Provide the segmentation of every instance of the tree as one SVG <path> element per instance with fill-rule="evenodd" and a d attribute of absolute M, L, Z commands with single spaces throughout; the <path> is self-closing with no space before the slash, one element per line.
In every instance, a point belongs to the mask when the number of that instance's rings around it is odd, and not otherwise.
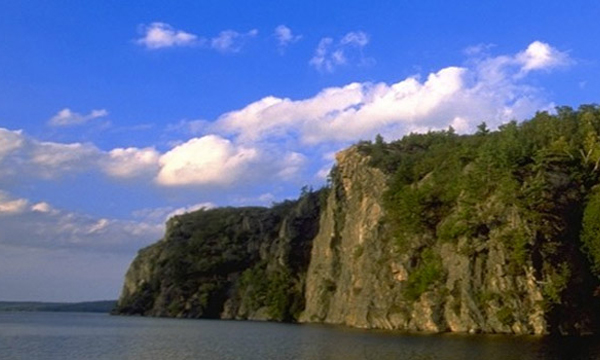
<path fill-rule="evenodd" d="M 483 122 L 477 126 L 478 131 L 477 129 L 476 135 L 482 136 L 486 135 L 490 132 L 487 126 L 486 122 Z"/>

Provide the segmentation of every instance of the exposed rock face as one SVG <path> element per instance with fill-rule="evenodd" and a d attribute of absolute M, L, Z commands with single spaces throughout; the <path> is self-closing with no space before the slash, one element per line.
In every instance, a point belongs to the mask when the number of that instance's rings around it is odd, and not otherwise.
<path fill-rule="evenodd" d="M 306 288 L 306 309 L 300 321 L 336 323 L 359 327 L 387 327 L 386 309 L 396 302 L 388 288 L 393 283 L 389 277 L 392 273 L 384 267 L 389 264 L 389 250 L 382 235 L 382 227 L 381 223 L 383 212 L 381 201 L 382 194 L 385 189 L 385 176 L 378 170 L 368 166 L 368 159 L 360 154 L 354 147 L 337 155 L 337 166 L 333 172 L 333 185 L 328 198 L 328 204 L 321 218 L 320 231 L 314 241 Z"/>
<path fill-rule="evenodd" d="M 376 328 L 434 332 L 545 334 L 550 332 L 579 333 L 594 332 L 597 326 L 598 298 L 592 296 L 597 282 L 592 277 L 577 246 L 560 248 L 571 262 L 585 265 L 575 266 L 567 283 L 560 283 L 561 269 L 536 255 L 535 251 L 518 261 L 504 239 L 526 230 L 515 207 L 492 197 L 480 205 L 478 216 L 488 223 L 473 237 L 463 237 L 457 242 L 438 241 L 420 233 L 400 246 L 386 224 L 383 200 L 387 179 L 381 171 L 369 165 L 369 159 L 353 147 L 338 154 L 330 190 L 306 195 L 296 202 L 271 209 L 240 209 L 219 213 L 212 210 L 175 217 L 169 221 L 164 240 L 141 251 L 129 269 L 116 312 L 157 316 L 204 317 L 332 323 L 364 328 Z M 227 221 L 211 224 L 220 216 L 227 216 Z M 214 231 L 202 231 L 203 227 L 212 227 Z M 216 254 L 228 254 L 216 259 Z M 547 299 L 556 296 L 553 303 Z"/>
<path fill-rule="evenodd" d="M 502 238 L 524 228 L 515 209 L 496 200 L 482 205 L 481 214 L 501 215 L 503 220 L 490 231 L 486 228 L 478 238 L 462 238 L 457 244 L 440 242 L 417 236 L 406 246 L 399 248 L 385 227 L 382 199 L 385 190 L 386 178 L 381 171 L 368 166 L 369 160 L 353 148 L 338 154 L 332 190 L 329 195 L 328 204 L 321 218 L 320 231 L 314 241 L 306 285 L 306 308 L 300 320 L 306 322 L 322 322 L 366 328 L 379 328 L 434 332 L 444 331 L 478 333 L 544 334 L 551 332 L 577 333 L 591 331 L 593 327 L 589 320 L 579 316 L 575 307 L 571 307 L 572 317 L 554 318 L 554 312 L 571 304 L 557 304 L 551 312 L 544 295 L 545 290 L 554 286 L 552 278 L 553 270 L 535 270 L 533 259 L 527 259 L 524 266 L 517 268 Z M 412 299 L 409 293 L 411 279 L 419 270 L 425 252 L 438 261 L 439 280 Z M 592 289 L 588 289 L 587 295 L 590 302 L 597 305 L 597 300 L 591 300 Z M 584 262 L 575 250 L 574 260 Z"/>

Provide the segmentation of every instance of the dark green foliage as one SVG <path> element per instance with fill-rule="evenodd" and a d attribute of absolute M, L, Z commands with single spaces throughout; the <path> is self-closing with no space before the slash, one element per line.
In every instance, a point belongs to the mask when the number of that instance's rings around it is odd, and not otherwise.
<path fill-rule="evenodd" d="M 507 306 L 503 306 L 500 310 L 497 311 L 496 315 L 498 319 L 503 325 L 508 326 L 512 325 L 514 322 L 514 318 L 513 309 Z"/>
<path fill-rule="evenodd" d="M 444 279 L 445 274 L 440 256 L 430 248 L 425 248 L 420 253 L 417 266 L 410 274 L 404 289 L 404 296 L 408 299 L 413 301 L 418 299 L 425 291 L 430 290 L 433 285 L 438 284 Z"/>
<path fill-rule="evenodd" d="M 253 207 L 241 208 L 221 208 L 198 211 L 173 217 L 168 223 L 165 239 L 140 252 L 140 257 L 148 257 L 145 261 L 151 263 L 152 272 L 149 281 L 138 287 L 136 293 L 122 299 L 116 311 L 121 313 L 185 317 L 221 317 L 226 299 L 232 300 L 234 315 L 243 302 L 248 314 L 266 305 L 270 319 L 294 321 L 304 306 L 303 286 L 313 240 L 318 230 L 320 209 L 326 198 L 321 192 L 304 187 L 298 200 L 279 203 L 270 208 Z"/>
<path fill-rule="evenodd" d="M 267 263 L 263 262 L 252 268 L 245 271 L 242 275 L 239 285 L 244 302 L 250 311 L 255 311 L 266 306 L 270 319 L 280 321 L 295 321 L 304 307 L 304 302 L 301 281 L 290 272 L 290 269 L 279 266 L 271 270 L 267 270 Z"/>
<path fill-rule="evenodd" d="M 593 269 L 596 274 L 600 276 L 600 188 L 596 187 L 591 193 L 583 216 L 583 226 L 581 238 L 582 240 L 584 250 L 587 252 L 592 263 Z"/>
<path fill-rule="evenodd" d="M 496 131 L 490 131 L 483 122 L 474 135 L 458 135 L 451 130 L 408 135 L 397 141 L 386 143 L 380 137 L 374 142 L 361 142 L 358 146 L 363 153 L 371 157 L 371 164 L 391 176 L 384 201 L 388 224 L 400 251 L 414 251 L 415 246 L 433 246 L 438 241 L 455 242 L 461 239 L 478 239 L 485 242 L 493 231 L 509 251 L 508 271 L 515 275 L 522 273 L 527 266 L 534 266 L 538 280 L 553 282 L 553 288 L 547 290 L 553 303 L 559 303 L 568 282 L 575 279 L 575 274 L 560 267 L 583 248 L 592 262 L 596 273 L 600 276 L 600 198 L 597 191 L 588 196 L 591 188 L 598 183 L 600 171 L 600 107 L 596 105 L 585 105 L 576 110 L 566 107 L 556 108 L 556 114 L 538 112 L 533 119 L 519 124 L 513 121 L 503 125 Z M 429 284 L 435 269 L 418 266 L 414 270 L 408 294 L 416 295 Z"/>

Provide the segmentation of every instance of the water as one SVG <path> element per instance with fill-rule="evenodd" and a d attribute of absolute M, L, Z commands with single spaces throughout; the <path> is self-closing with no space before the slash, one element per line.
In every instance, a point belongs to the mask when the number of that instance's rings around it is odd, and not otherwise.
<path fill-rule="evenodd" d="M 511 360 L 546 359 L 557 360 L 600 359 L 600 342 L 598 338 L 554 338 L 495 336 L 439 335 L 410 335 L 379 331 L 368 331 L 324 326 L 224 321 L 163 319 L 132 317 L 114 317 L 102 314 L 68 313 L 0 313 L 0 359 L 51 359 L 104 359 L 108 360 L 129 359 L 172 359 L 235 360 L 240 359 L 357 360 L 370 359 L 377 360 L 400 359 L 406 360 L 459 359 Z"/>

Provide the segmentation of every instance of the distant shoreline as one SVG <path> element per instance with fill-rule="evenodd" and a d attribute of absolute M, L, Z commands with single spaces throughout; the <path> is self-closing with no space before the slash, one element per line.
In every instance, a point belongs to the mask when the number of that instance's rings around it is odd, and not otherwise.
<path fill-rule="evenodd" d="M 109 313 L 115 307 L 117 300 L 103 300 L 101 301 L 75 302 L 76 303 L 50 302 L 41 302 L 0 301 L 0 312 L 38 312 L 42 311 L 55 312 L 84 312 Z"/>

